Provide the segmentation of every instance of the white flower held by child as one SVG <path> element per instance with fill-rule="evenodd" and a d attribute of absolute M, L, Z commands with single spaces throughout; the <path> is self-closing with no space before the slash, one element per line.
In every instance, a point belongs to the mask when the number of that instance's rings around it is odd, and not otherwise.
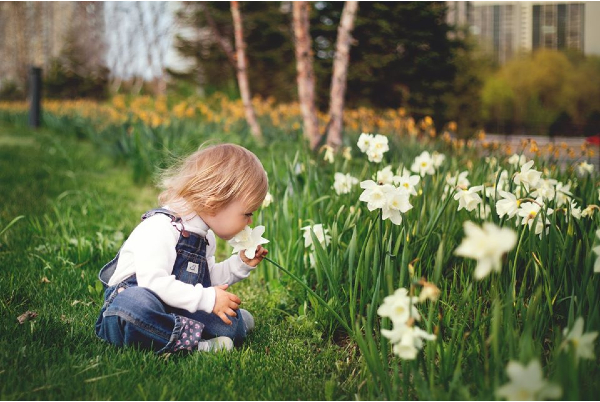
<path fill-rule="evenodd" d="M 265 227 L 261 225 L 253 229 L 247 226 L 239 233 L 232 238 L 229 243 L 233 248 L 232 254 L 244 251 L 245 256 L 249 259 L 253 259 L 255 256 L 256 250 L 258 246 L 270 242 L 261 236 L 265 231 Z"/>

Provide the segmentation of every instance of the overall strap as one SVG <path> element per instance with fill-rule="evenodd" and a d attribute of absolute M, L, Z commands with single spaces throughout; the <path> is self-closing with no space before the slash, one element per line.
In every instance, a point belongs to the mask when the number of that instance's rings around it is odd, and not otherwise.
<path fill-rule="evenodd" d="M 184 227 L 181 217 L 176 216 L 172 211 L 162 208 L 158 208 L 145 212 L 141 217 L 142 221 L 156 214 L 163 214 L 170 217 L 172 225 L 180 232 L 183 237 L 188 238 L 190 234 Z"/>

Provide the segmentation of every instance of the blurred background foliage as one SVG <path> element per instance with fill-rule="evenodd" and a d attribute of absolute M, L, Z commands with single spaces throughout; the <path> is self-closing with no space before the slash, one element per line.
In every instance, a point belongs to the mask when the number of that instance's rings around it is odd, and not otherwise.
<path fill-rule="evenodd" d="M 597 134 L 600 123 L 600 56 L 586 56 L 575 50 L 558 51 L 544 50 L 519 55 L 501 66 L 477 46 L 475 39 L 468 31 L 446 24 L 447 5 L 443 2 L 361 2 L 355 23 L 348 75 L 346 105 L 349 110 L 365 107 L 377 110 L 401 108 L 418 120 L 431 115 L 438 131 L 450 122 L 457 122 L 459 137 L 472 137 L 480 128 L 493 133 L 512 134 L 577 136 Z M 177 100 L 206 98 L 218 92 L 233 100 L 239 97 L 234 67 L 211 34 L 206 34 L 210 15 L 220 35 L 233 44 L 233 27 L 229 2 L 184 2 L 174 19 L 184 32 L 205 32 L 197 35 L 178 35 L 172 45 L 189 61 L 186 71 L 167 70 L 169 83 L 166 95 Z M 289 103 L 297 100 L 296 73 L 290 2 L 241 2 L 247 48 L 249 81 L 253 95 L 277 103 Z M 155 82 L 132 79 L 111 86 L 110 69 L 92 62 L 99 46 L 85 47 L 95 40 L 93 35 L 85 33 L 91 25 L 81 22 L 65 33 L 65 47 L 44 70 L 44 97 L 54 99 L 95 98 L 104 100 L 116 94 L 161 95 Z M 316 81 L 317 105 L 322 113 L 328 108 L 334 50 L 343 2 L 312 2 L 310 34 L 311 33 Z M 26 75 L 11 79 L 0 78 L 0 100 L 24 100 L 26 95 Z M 90 14 L 89 3 L 75 18 Z M 96 7 L 94 12 L 98 14 L 102 8 Z"/>

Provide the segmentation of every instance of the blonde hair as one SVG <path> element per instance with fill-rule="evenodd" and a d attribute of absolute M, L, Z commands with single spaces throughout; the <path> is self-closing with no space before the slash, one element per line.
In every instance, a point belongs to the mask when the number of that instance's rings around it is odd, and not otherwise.
<path fill-rule="evenodd" d="M 164 191 L 159 195 L 158 199 L 161 205 L 176 205 L 182 199 L 187 203 L 183 210 L 174 210 L 180 215 L 205 213 L 213 215 L 234 200 L 240 198 L 249 211 L 254 211 L 261 205 L 268 191 L 268 180 L 267 175 L 259 159 L 250 151 L 243 147 L 233 144 L 219 144 L 204 148 L 203 146 L 180 163 L 167 170 L 161 175 L 160 184 Z"/>

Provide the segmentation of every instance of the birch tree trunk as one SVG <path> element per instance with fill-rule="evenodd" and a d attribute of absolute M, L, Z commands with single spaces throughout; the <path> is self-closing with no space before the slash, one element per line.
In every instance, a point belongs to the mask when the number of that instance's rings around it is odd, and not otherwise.
<path fill-rule="evenodd" d="M 318 145 L 320 141 L 319 127 L 315 103 L 315 81 L 313 69 L 313 60 L 309 30 L 309 17 L 310 7 L 307 1 L 293 1 L 293 26 L 295 42 L 298 93 L 300 106 L 303 118 L 303 126 L 304 134 L 309 140 L 311 149 L 315 149 Z"/>
<path fill-rule="evenodd" d="M 241 13 L 240 13 L 238 1 L 231 1 L 231 9 L 234 26 L 237 69 L 237 79 L 245 111 L 246 119 L 251 129 L 252 135 L 258 140 L 262 141 L 262 133 L 257 121 L 255 112 L 251 102 L 251 97 L 247 74 L 247 64 L 245 52 L 246 45 L 243 36 L 243 29 Z"/>
<path fill-rule="evenodd" d="M 223 51 L 226 55 L 229 61 L 234 68 L 237 68 L 237 64 L 235 58 L 235 54 L 233 49 L 230 43 L 220 32 L 209 10 L 206 1 L 199 2 L 202 6 L 202 10 L 207 21 L 217 42 Z"/>
<path fill-rule="evenodd" d="M 346 1 L 344 6 L 338 31 L 335 55 L 334 57 L 333 72 L 331 84 L 329 118 L 329 124 L 327 134 L 327 143 L 335 149 L 338 149 L 342 143 L 343 118 L 344 100 L 347 82 L 347 75 L 349 60 L 350 46 L 352 38 L 351 34 L 354 25 L 354 21 L 358 6 L 358 1 Z"/>

